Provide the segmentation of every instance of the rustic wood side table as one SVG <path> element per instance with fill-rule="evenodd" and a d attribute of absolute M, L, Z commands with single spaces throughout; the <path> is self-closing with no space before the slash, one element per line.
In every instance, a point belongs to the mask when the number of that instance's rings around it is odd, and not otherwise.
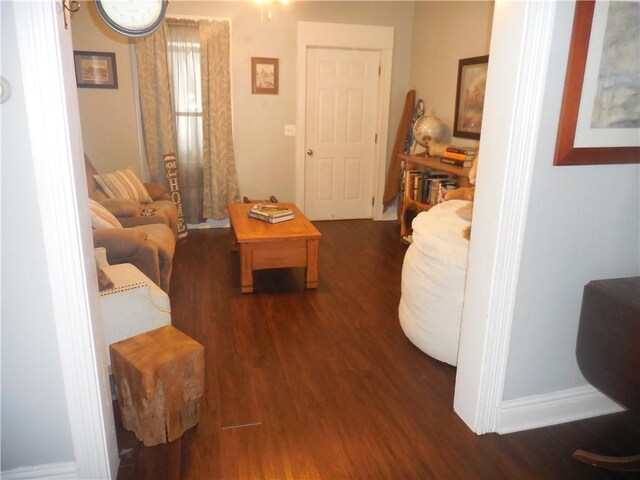
<path fill-rule="evenodd" d="M 112 369 L 116 385 L 116 391 L 124 428 L 135 433 L 146 447 L 175 440 L 198 423 L 200 402 L 204 388 L 204 350 L 203 346 L 175 328 L 169 325 L 124 340 L 110 345 Z"/>

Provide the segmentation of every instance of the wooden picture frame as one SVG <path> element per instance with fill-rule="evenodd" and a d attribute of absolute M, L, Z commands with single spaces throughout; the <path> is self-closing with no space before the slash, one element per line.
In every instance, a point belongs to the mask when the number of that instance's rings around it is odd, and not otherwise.
<path fill-rule="evenodd" d="M 484 97 L 489 56 L 483 56 L 459 59 L 453 137 L 467 138 L 479 140 L 480 136 L 484 103 Z"/>
<path fill-rule="evenodd" d="M 115 53 L 107 52 L 74 51 L 74 62 L 77 88 L 100 88 L 117 89 L 118 85 L 116 63 Z"/>
<path fill-rule="evenodd" d="M 576 2 L 569 55 L 555 149 L 554 162 L 556 166 L 576 165 L 619 164 L 640 163 L 640 146 L 611 146 L 603 142 L 598 146 L 581 147 L 575 145 L 578 128 L 582 128 L 579 124 L 580 105 L 583 93 L 586 89 L 585 80 L 592 80 L 585 78 L 589 51 L 589 45 L 592 40 L 592 27 L 594 23 L 595 2 L 590 0 Z M 635 129 L 636 138 L 640 138 L 640 129 Z M 597 78 L 591 81 L 597 82 Z"/>
<path fill-rule="evenodd" d="M 275 95 L 279 94 L 279 58 L 251 57 L 251 82 L 252 94 L 271 94 Z"/>

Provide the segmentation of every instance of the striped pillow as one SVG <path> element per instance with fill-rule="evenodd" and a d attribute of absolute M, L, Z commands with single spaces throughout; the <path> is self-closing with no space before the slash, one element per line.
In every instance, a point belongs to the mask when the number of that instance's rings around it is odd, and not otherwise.
<path fill-rule="evenodd" d="M 112 173 L 94 175 L 95 179 L 105 193 L 110 198 L 125 198 L 140 203 L 150 203 L 152 200 L 148 192 L 143 184 L 131 169 L 120 170 Z"/>
<path fill-rule="evenodd" d="M 91 217 L 92 229 L 123 228 L 122 224 L 118 221 L 116 217 L 111 214 L 106 208 L 96 201 L 92 199 L 89 199 L 89 204 Z"/>

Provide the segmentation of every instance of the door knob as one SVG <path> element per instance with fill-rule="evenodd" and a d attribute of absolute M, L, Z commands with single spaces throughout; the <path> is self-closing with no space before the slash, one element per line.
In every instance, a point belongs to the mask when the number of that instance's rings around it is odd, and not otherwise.
<path fill-rule="evenodd" d="M 314 152 L 313 151 L 312 149 L 308 149 L 306 153 L 308 154 L 306 155 L 312 156 Z"/>

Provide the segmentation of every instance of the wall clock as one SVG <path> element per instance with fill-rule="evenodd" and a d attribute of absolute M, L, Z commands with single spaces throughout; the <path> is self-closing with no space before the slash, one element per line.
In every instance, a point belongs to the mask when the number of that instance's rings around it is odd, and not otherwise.
<path fill-rule="evenodd" d="M 96 0 L 96 6 L 100 15 L 110 28 L 123 35 L 133 37 L 140 37 L 150 34 L 158 28 L 165 14 L 168 2 L 168 0 Z"/>

